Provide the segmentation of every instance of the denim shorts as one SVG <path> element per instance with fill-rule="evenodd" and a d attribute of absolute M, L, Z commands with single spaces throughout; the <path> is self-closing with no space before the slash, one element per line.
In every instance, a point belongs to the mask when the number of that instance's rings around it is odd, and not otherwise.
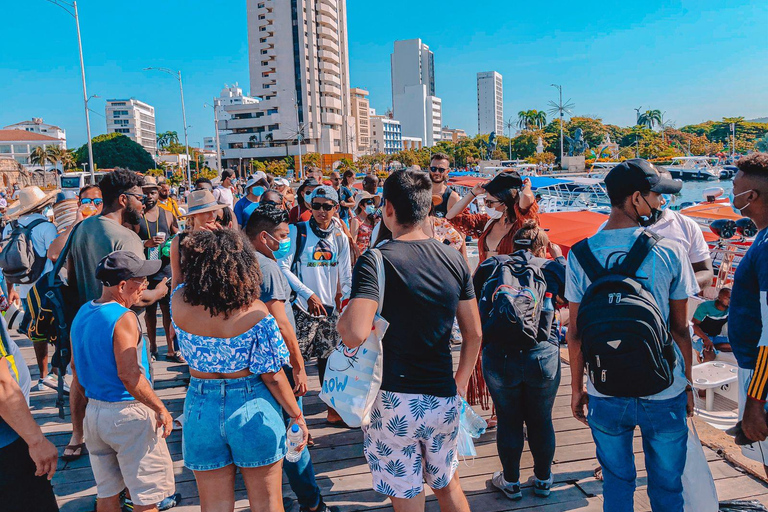
<path fill-rule="evenodd" d="M 260 376 L 251 375 L 238 379 L 203 379 L 191 378 L 184 406 L 183 451 L 185 466 L 194 471 L 214 470 L 233 464 L 239 467 L 257 467 L 269 465 L 282 459 L 286 453 L 286 429 L 280 406 L 262 381 Z"/>

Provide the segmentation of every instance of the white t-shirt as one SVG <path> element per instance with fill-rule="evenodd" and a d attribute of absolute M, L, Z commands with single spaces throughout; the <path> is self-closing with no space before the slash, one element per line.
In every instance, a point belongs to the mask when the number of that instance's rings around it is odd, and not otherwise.
<path fill-rule="evenodd" d="M 277 262 L 291 287 L 297 294 L 297 300 L 301 307 L 307 308 L 307 299 L 314 294 L 318 295 L 324 306 L 335 306 L 335 299 L 340 286 L 342 298 L 348 298 L 351 291 L 352 273 L 351 269 L 350 248 L 348 238 L 340 228 L 336 227 L 329 237 L 322 239 L 313 233 L 308 221 L 303 223 L 306 227 L 307 235 L 306 244 L 300 258 L 296 276 L 290 271 L 297 245 L 297 229 L 295 225 L 290 226 L 291 249 L 288 255 Z"/>
<path fill-rule="evenodd" d="M 695 221 L 673 210 L 666 209 L 662 213 L 660 220 L 648 228 L 651 231 L 668 239 L 678 242 L 682 247 L 689 260 L 692 264 L 701 262 L 711 257 L 709 248 L 704 238 L 702 230 Z M 607 220 L 599 227 L 598 231 L 602 231 L 607 223 Z"/>
<path fill-rule="evenodd" d="M 213 195 L 219 204 L 224 204 L 234 211 L 234 196 L 233 192 L 230 188 L 222 186 L 217 186 L 213 191 Z"/>

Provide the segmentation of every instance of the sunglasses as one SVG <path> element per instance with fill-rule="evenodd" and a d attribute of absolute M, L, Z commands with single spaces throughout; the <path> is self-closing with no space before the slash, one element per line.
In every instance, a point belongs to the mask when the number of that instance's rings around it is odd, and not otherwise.
<path fill-rule="evenodd" d="M 495 200 L 489 199 L 485 199 L 485 205 L 490 207 L 494 207 L 497 205 L 502 204 L 502 201 Z"/>
<path fill-rule="evenodd" d="M 139 200 L 140 202 L 145 203 L 147 198 L 147 196 L 143 194 L 130 193 L 126 192 L 123 195 L 132 196 Z"/>
<path fill-rule="evenodd" d="M 447 169 L 436 167 L 432 166 L 434 167 L 430 167 L 430 171 L 434 173 L 444 173 L 448 172 L 448 169 Z"/>
<path fill-rule="evenodd" d="M 96 206 L 99 206 L 103 204 L 103 199 L 101 198 L 84 198 L 80 200 L 82 206 L 83 205 L 87 205 L 92 204 Z"/>
<path fill-rule="evenodd" d="M 318 211 L 322 209 L 323 210 L 327 212 L 330 212 L 335 206 L 335 204 L 331 203 L 312 203 L 311 206 L 312 210 Z"/>

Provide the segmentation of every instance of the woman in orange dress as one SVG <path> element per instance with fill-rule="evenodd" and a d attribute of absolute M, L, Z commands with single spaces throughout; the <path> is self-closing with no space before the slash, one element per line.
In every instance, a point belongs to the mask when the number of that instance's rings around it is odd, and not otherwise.
<path fill-rule="evenodd" d="M 477 184 L 447 212 L 446 218 L 461 232 L 478 240 L 479 263 L 492 256 L 512 254 L 514 247 L 514 236 L 527 220 L 532 219 L 539 223 L 538 206 L 531 188 L 531 182 L 527 177 L 524 181 L 516 172 L 505 172 L 499 174 L 488 182 Z M 490 407 L 490 395 L 484 382 L 480 358 L 470 380 L 466 400 L 472 405 L 480 404 L 484 410 Z M 464 210 L 476 199 L 484 195 L 486 213 L 473 214 Z M 493 428 L 497 422 L 494 415 L 489 422 L 489 428 Z"/>

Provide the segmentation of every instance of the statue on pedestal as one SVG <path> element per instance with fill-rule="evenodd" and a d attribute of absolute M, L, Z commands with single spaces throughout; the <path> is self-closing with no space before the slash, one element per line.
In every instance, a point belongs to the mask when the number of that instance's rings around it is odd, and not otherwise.
<path fill-rule="evenodd" d="M 583 134 L 583 130 L 581 128 L 577 128 L 575 132 L 573 137 L 565 136 L 565 139 L 568 143 L 568 156 L 577 156 L 583 154 L 590 147 L 588 143 L 584 140 Z"/>
<path fill-rule="evenodd" d="M 543 153 L 544 149 L 543 140 L 541 136 L 539 136 L 536 148 L 536 153 L 539 154 Z"/>
<path fill-rule="evenodd" d="M 495 152 L 497 145 L 496 136 L 495 132 L 491 132 L 487 143 L 485 143 L 486 148 L 486 152 L 485 159 L 488 160 L 493 160 L 493 153 Z"/>

